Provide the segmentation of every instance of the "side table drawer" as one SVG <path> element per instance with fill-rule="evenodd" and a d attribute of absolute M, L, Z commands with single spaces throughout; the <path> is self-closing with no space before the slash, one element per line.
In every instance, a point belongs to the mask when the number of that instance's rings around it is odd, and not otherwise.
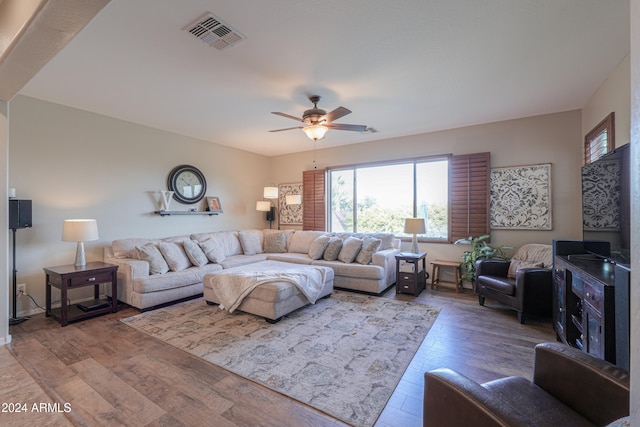
<path fill-rule="evenodd" d="M 584 292 L 583 297 L 585 302 L 587 302 L 600 314 L 602 311 L 602 303 L 603 297 L 601 289 L 599 289 L 590 283 L 586 282 L 584 284 Z"/>
<path fill-rule="evenodd" d="M 415 293 L 415 282 L 414 275 L 401 274 L 397 279 L 397 289 L 402 292 L 406 292 Z"/>
<path fill-rule="evenodd" d="M 79 286 L 84 286 L 109 282 L 112 280 L 112 276 L 109 271 L 90 274 L 74 275 L 70 280 L 70 287 Z"/>

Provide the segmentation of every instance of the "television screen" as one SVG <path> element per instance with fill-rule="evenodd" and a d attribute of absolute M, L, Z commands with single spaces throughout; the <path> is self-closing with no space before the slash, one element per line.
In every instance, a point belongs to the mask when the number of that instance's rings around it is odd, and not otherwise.
<path fill-rule="evenodd" d="M 620 147 L 588 165 L 582 166 L 582 194 L 583 240 L 592 240 L 609 241 L 611 249 L 611 260 L 617 263 L 630 264 L 630 167 L 629 144 Z"/>

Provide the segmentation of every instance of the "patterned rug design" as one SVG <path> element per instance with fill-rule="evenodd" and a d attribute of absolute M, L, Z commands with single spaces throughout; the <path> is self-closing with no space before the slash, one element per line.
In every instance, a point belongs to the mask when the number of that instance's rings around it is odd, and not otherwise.
<path fill-rule="evenodd" d="M 440 309 L 424 305 L 338 291 L 330 296 L 289 315 L 276 324 L 269 324 L 262 318 L 239 312 L 229 314 L 215 306 L 209 306 L 201 298 L 123 319 L 122 322 L 163 341 L 237 374 L 320 410 L 354 426 L 373 426 L 404 372 L 436 318 Z"/>

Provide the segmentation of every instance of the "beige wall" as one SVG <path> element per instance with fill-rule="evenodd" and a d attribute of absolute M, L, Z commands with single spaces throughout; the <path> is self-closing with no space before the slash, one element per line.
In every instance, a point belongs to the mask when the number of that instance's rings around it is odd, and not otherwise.
<path fill-rule="evenodd" d="M 33 203 L 33 228 L 16 231 L 18 283 L 27 283 L 28 291 L 40 305 L 44 305 L 44 280 L 42 267 L 72 263 L 75 258 L 76 244 L 60 241 L 63 219 L 76 218 L 97 218 L 101 240 L 85 243 L 88 261 L 102 260 L 102 247 L 114 239 L 126 237 L 158 237 L 207 231 L 267 226 L 263 216 L 255 210 L 255 201 L 262 198 L 262 187 L 270 182 L 268 158 L 254 154 L 34 99 L 21 96 L 10 102 L 11 114 L 9 186 L 16 188 L 18 198 L 31 199 Z M 181 216 L 161 217 L 152 213 L 159 208 L 157 190 L 166 189 L 166 180 L 170 169 L 181 164 L 190 164 L 200 168 L 207 180 L 207 195 L 220 197 L 224 213 L 218 216 Z M 188 207 L 173 200 L 171 208 L 186 211 Z M 25 308 L 19 304 L 18 312 Z M 204 202 L 198 207 L 203 210 Z"/>
<path fill-rule="evenodd" d="M 592 96 L 582 110 L 582 137 L 584 142 L 584 136 L 596 126 L 612 112 L 615 112 L 615 142 L 616 148 L 630 142 L 630 55 L 627 55 Z"/>
<path fill-rule="evenodd" d="M 497 245 L 508 245 L 516 247 L 528 242 L 549 243 L 556 238 L 581 238 L 580 188 L 581 146 L 581 111 L 566 112 L 474 126 L 450 130 L 321 150 L 322 142 L 318 142 L 315 150 L 272 158 L 273 176 L 276 182 L 300 182 L 302 170 L 313 169 L 315 157 L 318 168 L 350 164 L 433 155 L 447 153 L 460 154 L 490 151 L 492 167 L 501 167 L 533 164 L 552 163 L 553 231 L 496 230 L 492 232 L 492 242 Z M 420 244 L 421 249 L 428 252 L 427 261 L 439 258 L 456 260 L 467 247 L 461 245 L 441 244 Z M 332 138 L 330 131 L 326 138 Z M 302 139 L 300 143 L 309 143 Z"/>

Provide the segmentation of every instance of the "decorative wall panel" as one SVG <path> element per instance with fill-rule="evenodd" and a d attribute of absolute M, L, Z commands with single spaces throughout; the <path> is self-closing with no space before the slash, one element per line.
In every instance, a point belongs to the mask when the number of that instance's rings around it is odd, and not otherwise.
<path fill-rule="evenodd" d="M 286 204 L 286 195 L 298 195 L 302 196 L 302 183 L 292 183 L 288 184 L 281 184 L 278 186 L 279 206 L 279 225 L 302 225 L 303 221 L 303 204 L 291 205 Z"/>
<path fill-rule="evenodd" d="M 490 186 L 490 197 L 491 229 L 517 229 L 552 230 L 551 181 L 551 164 L 540 164 L 523 166 L 496 168 L 491 169 Z"/>

